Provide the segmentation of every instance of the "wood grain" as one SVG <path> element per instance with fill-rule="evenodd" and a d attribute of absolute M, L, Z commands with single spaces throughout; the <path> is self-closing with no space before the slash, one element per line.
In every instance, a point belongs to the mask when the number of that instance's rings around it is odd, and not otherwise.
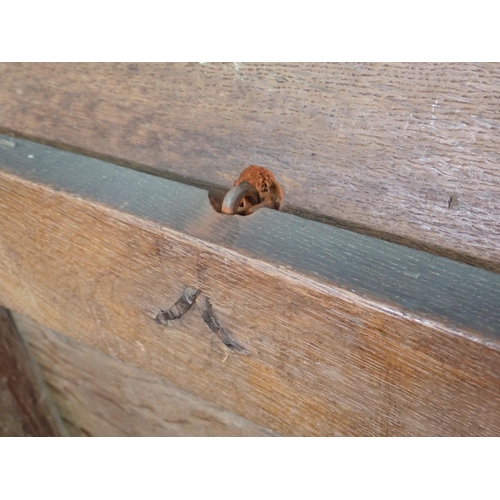
<path fill-rule="evenodd" d="M 23 426 L 23 419 L 19 413 L 18 408 L 11 392 L 3 380 L 0 380 L 0 437 L 22 437 L 26 436 L 26 432 Z"/>
<path fill-rule="evenodd" d="M 497 274 L 360 235 L 349 235 L 343 230 L 266 209 L 248 217 L 225 216 L 212 211 L 205 191 L 63 152 L 18 141 L 0 161 L 0 302 L 44 325 L 172 382 L 177 386 L 260 425 L 286 435 L 500 435 L 500 360 Z M 163 327 L 154 320 L 159 311 L 174 305 L 186 286 L 199 289 L 209 298 L 222 326 L 245 348 L 245 354 L 229 352 L 205 324 L 197 303 L 181 318 Z M 462 314 L 472 304 L 477 314 Z"/>
<path fill-rule="evenodd" d="M 500 88 L 500 64 L 434 64 L 412 63 L 374 64 L 322 64 L 197 63 L 189 64 L 10 64 L 0 65 L 0 129 L 24 136 L 31 137 L 158 172 L 199 185 L 204 182 L 229 187 L 248 164 L 264 165 L 276 173 L 286 193 L 285 202 L 291 211 L 499 271 L 500 267 L 500 140 L 497 96 Z"/>
<path fill-rule="evenodd" d="M 4 425 L 0 426 L 0 430 L 12 435 L 43 436 L 66 436 L 66 431 L 45 387 L 37 367 L 28 350 L 23 340 L 16 329 L 9 312 L 0 306 L 0 386 L 9 391 L 11 397 L 1 397 L 8 411 Z M 17 411 L 18 417 L 13 416 L 14 406 Z M 17 423 L 21 423 L 23 432 L 21 433 Z"/>
<path fill-rule="evenodd" d="M 39 325 L 26 317 L 16 314 L 14 318 L 17 327 L 30 346 L 30 350 L 40 367 L 42 375 L 50 390 L 66 425 L 74 436 L 276 436 L 274 432 L 262 428 L 242 418 L 179 389 L 160 377 L 151 374 Z"/>
<path fill-rule="evenodd" d="M 276 214 L 268 210 L 260 210 L 255 214 L 246 218 L 221 216 L 210 209 L 207 191 L 143 174 L 107 163 L 21 140 L 8 139 L 13 144 L 0 152 L 0 167 L 4 172 L 82 197 L 118 210 L 136 215 L 194 238 L 282 268 L 294 270 L 373 298 L 377 301 L 382 300 L 415 312 L 422 313 L 488 334 L 498 335 L 500 328 L 500 275 L 365 236 L 286 214 Z M 18 203 L 21 208 L 24 202 L 20 198 Z M 11 232 L 15 234 L 17 230 L 14 225 Z"/>

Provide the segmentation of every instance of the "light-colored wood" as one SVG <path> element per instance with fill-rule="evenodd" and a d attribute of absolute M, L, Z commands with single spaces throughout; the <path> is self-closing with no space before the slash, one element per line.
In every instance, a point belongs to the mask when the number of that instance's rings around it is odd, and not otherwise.
<path fill-rule="evenodd" d="M 248 217 L 224 216 L 211 210 L 205 193 L 167 181 L 86 159 L 81 172 L 89 171 L 88 179 L 78 175 L 78 157 L 41 147 L 30 149 L 21 142 L 0 175 L 0 303 L 68 336 L 168 380 L 183 389 L 258 424 L 286 435 L 500 435 L 500 356 L 498 311 L 494 303 L 499 292 L 496 274 L 381 242 L 370 242 L 361 234 L 351 241 L 340 229 L 323 226 L 309 244 L 290 246 L 282 231 L 305 238 L 315 234 L 315 222 L 294 233 L 304 220 L 266 209 Z M 154 321 L 158 313 L 174 304 L 186 286 L 200 290 L 210 301 L 221 324 L 245 350 L 243 354 L 229 351 L 203 322 L 198 302 L 182 317 L 164 326 Z M 371 280 L 379 284 L 381 296 L 358 291 Z M 460 315 L 469 302 L 484 313 Z M 417 311 L 428 303 L 435 303 L 434 315 Z M 311 261 L 309 272 L 301 271 L 301 262 Z M 282 254 L 272 253 L 287 241 Z M 364 271 L 357 275 L 348 261 Z M 121 177 L 123 184 L 108 183 Z"/>
<path fill-rule="evenodd" d="M 371 64 L 320 64 L 198 63 L 188 64 L 4 64 L 0 66 L 0 129 L 81 150 L 198 183 L 203 182 L 230 187 L 242 169 L 251 163 L 269 168 L 277 175 L 285 190 L 285 204 L 290 209 L 368 233 L 500 271 L 500 144 L 498 104 L 500 85 L 500 64 L 436 64 L 414 63 Z"/>
<path fill-rule="evenodd" d="M 27 347 L 22 337 L 17 330 L 10 314 L 6 309 L 0 307 L 0 393 L 6 390 L 11 394 L 1 396 L 0 411 L 7 410 L 6 415 L 0 414 L 0 437 L 4 431 L 6 435 L 47 436 L 66 436 L 66 431 L 41 377 L 36 363 L 31 356 Z M 21 423 L 21 429 L 17 424 Z"/>
<path fill-rule="evenodd" d="M 67 426 L 75 436 L 271 436 L 276 434 L 227 411 L 177 388 L 164 379 L 130 365 L 44 327 L 21 315 L 14 315 L 17 327 L 29 344 L 32 354 L 38 363 L 45 381 Z"/>

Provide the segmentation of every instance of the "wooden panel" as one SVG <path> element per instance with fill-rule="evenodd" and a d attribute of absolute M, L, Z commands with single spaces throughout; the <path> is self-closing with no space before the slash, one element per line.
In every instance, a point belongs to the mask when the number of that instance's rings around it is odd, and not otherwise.
<path fill-rule="evenodd" d="M 37 324 L 25 316 L 14 315 L 17 327 L 26 339 L 57 404 L 62 417 L 73 435 L 110 436 L 272 436 L 276 434 L 177 388 L 167 381 L 103 353 Z"/>
<path fill-rule="evenodd" d="M 497 334 L 500 329 L 500 312 L 497 305 L 500 301 L 500 275 L 393 244 L 274 211 L 262 210 L 250 217 L 238 218 L 219 215 L 210 208 L 206 191 L 153 177 L 107 163 L 24 141 L 2 138 L 11 141 L 11 146 L 0 152 L 0 168 L 15 175 L 59 189 L 143 218 L 208 243 L 231 249 L 249 257 L 308 274 L 376 299 L 386 301 L 416 312 L 429 314 L 484 333 Z M 18 205 L 24 209 L 24 201 L 20 198 Z"/>
<path fill-rule="evenodd" d="M 3 155 L 0 182 L 0 302 L 53 329 L 173 382 L 178 386 L 278 433 L 295 435 L 500 435 L 499 275 L 403 247 L 273 211 L 260 211 L 250 217 L 230 217 L 213 212 L 204 191 L 71 154 L 18 141 Z M 198 301 L 184 316 L 163 326 L 154 321 L 159 311 L 174 304 L 186 286 L 200 290 L 210 301 L 221 325 L 244 349 L 243 353 L 228 352 L 206 325 Z"/>
<path fill-rule="evenodd" d="M 287 208 L 360 231 L 500 271 L 500 170 L 500 140 L 497 96 L 500 88 L 500 64 L 237 64 L 190 64 L 5 64 L 0 67 L 0 127 L 4 130 L 68 146 L 137 166 L 162 172 L 173 178 L 230 186 L 244 167 L 251 163 L 272 168 L 285 187 Z"/>
<path fill-rule="evenodd" d="M 5 395 L 1 398 L 3 403 L 0 407 L 8 411 L 4 422 L 0 427 L 0 431 L 10 435 L 47 436 L 65 436 L 66 432 L 55 407 L 51 401 L 37 367 L 16 328 L 8 311 L 0 306 L 0 389 L 8 389 L 11 397 Z M 18 418 L 13 414 L 14 406 L 17 411 Z M 19 427 L 18 423 L 22 424 L 22 434 Z"/>
<path fill-rule="evenodd" d="M 0 379 L 0 437 L 22 437 L 27 435 L 23 426 L 23 421 L 11 392 L 6 384 Z"/>

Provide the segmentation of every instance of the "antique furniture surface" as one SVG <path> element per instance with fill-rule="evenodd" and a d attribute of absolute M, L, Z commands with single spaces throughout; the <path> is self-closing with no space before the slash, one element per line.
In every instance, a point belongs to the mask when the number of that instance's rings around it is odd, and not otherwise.
<path fill-rule="evenodd" d="M 250 63 L 122 64 L 0 64 L 0 435 L 183 436 L 498 435 L 500 431 L 500 173 L 499 64 L 265 64 Z M 227 192 L 247 165 L 262 165 L 274 172 L 285 193 L 281 211 L 263 208 L 246 217 L 214 211 L 213 194 Z"/>

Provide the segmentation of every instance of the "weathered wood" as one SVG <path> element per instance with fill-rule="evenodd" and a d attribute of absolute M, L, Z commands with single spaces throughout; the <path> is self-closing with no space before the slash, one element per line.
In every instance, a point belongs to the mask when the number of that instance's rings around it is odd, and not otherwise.
<path fill-rule="evenodd" d="M 270 210 L 262 210 L 248 217 L 225 216 L 212 211 L 205 191 L 56 150 L 17 141 L 0 160 L 0 303 L 34 318 L 38 322 L 169 380 L 176 385 L 267 428 L 289 435 L 500 435 L 499 275 L 452 261 Z M 210 300 L 219 322 L 245 350 L 244 355 L 228 351 L 204 322 L 198 304 L 166 327 L 155 323 L 156 315 L 176 303 L 185 287 L 200 289 Z"/>
<path fill-rule="evenodd" d="M 27 435 L 23 426 L 23 421 L 19 413 L 17 406 L 10 390 L 5 384 L 3 380 L 0 380 L 0 437 L 23 437 Z"/>
<path fill-rule="evenodd" d="M 161 179 L 107 163 L 21 140 L 10 140 L 12 146 L 0 152 L 0 169 L 25 179 L 48 184 L 52 187 L 147 219 L 206 242 L 234 250 L 244 255 L 304 273 L 371 297 L 378 301 L 383 300 L 416 312 L 434 315 L 444 320 L 488 334 L 498 334 L 500 330 L 500 312 L 497 305 L 500 301 L 500 275 L 425 253 L 285 214 L 278 215 L 266 209 L 244 219 L 218 215 L 210 208 L 206 191 Z M 15 234 L 15 216 L 9 218 L 14 225 L 10 233 Z M 19 198 L 19 208 L 24 211 L 24 201 Z"/>
<path fill-rule="evenodd" d="M 37 367 L 16 328 L 8 311 L 0 306 L 0 379 L 11 395 L 22 423 L 23 435 L 36 436 L 65 436 L 66 432 L 55 407 L 51 401 Z M 11 421 L 12 411 L 8 412 L 7 419 Z M 11 425 L 6 423 L 7 429 L 11 429 Z M 11 410 L 13 405 L 7 401 Z M 14 433 L 19 436 L 17 428 Z"/>
<path fill-rule="evenodd" d="M 287 208 L 371 234 L 500 271 L 500 171 L 500 140 L 497 96 L 500 88 L 500 64 L 427 64 L 405 63 L 383 64 L 278 64 L 238 63 L 216 64 L 5 64 L 0 67 L 0 128 L 77 149 L 169 175 L 228 187 L 249 163 L 270 167 L 284 185 Z"/>
<path fill-rule="evenodd" d="M 227 411 L 179 389 L 160 377 L 151 374 L 39 325 L 26 317 L 14 313 L 15 324 L 26 340 L 67 426 L 75 436 L 272 436 L 276 434 Z"/>

